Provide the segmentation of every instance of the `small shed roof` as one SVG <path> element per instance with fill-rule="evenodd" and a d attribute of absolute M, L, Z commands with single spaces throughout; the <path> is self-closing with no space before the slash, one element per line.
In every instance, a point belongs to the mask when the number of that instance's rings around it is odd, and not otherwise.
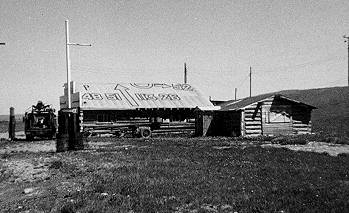
<path fill-rule="evenodd" d="M 267 94 L 262 94 L 264 95 L 255 96 L 242 99 L 238 100 L 234 100 L 228 101 L 220 105 L 221 106 L 221 110 L 240 110 L 246 108 L 250 105 L 255 103 L 259 103 L 262 102 L 267 99 L 273 98 L 278 99 L 284 99 L 289 101 L 295 104 L 304 106 L 305 107 L 313 109 L 316 109 L 316 107 L 312 106 L 302 102 L 292 99 L 280 94 L 273 94 L 275 95 Z"/>
<path fill-rule="evenodd" d="M 86 110 L 118 110 L 141 109 L 147 109 L 174 108 L 178 109 L 189 108 L 197 108 L 205 110 L 218 110 L 220 107 L 215 106 L 195 88 L 189 84 L 173 83 L 73 83 L 72 106 L 78 106 Z M 62 96 L 60 101 L 61 103 L 61 108 L 66 108 L 66 96 Z"/>

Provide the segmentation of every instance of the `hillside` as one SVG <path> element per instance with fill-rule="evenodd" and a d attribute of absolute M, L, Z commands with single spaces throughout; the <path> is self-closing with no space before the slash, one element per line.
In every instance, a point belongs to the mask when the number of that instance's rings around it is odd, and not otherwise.
<path fill-rule="evenodd" d="M 15 114 L 15 120 L 18 121 L 22 121 L 24 114 Z M 9 121 L 9 115 L 0 115 L 0 121 Z"/>
<path fill-rule="evenodd" d="M 330 88 L 325 88 L 302 90 L 288 90 L 272 93 L 259 95 L 262 96 L 266 96 L 278 93 L 286 96 L 317 107 L 312 114 L 312 118 L 313 128 L 314 132 L 323 132 L 327 134 L 331 134 L 345 136 L 343 135 L 349 136 L 349 87 L 334 87 Z"/>

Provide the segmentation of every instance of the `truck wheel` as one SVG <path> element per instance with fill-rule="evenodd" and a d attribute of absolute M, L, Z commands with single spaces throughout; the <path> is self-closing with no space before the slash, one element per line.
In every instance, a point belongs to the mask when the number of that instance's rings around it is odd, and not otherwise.
<path fill-rule="evenodd" d="M 148 128 L 141 128 L 140 131 L 140 136 L 143 138 L 150 138 L 151 136 L 151 130 Z"/>

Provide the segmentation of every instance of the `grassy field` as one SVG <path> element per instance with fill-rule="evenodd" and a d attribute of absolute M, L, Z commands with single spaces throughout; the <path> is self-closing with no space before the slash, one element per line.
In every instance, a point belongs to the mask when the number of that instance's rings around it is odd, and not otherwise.
<path fill-rule="evenodd" d="M 3 212 L 23 212 L 29 210 L 33 212 L 181 212 L 349 212 L 349 157 L 346 153 L 335 157 L 324 154 L 305 152 L 297 152 L 281 148 L 264 148 L 251 141 L 240 141 L 224 138 L 162 138 L 148 140 L 100 138 L 91 138 L 85 150 L 75 152 L 55 153 L 50 148 L 36 152 L 6 152 L 1 154 L 0 181 L 0 204 Z M 39 142 L 22 142 L 16 145 L 55 147 L 53 140 L 34 144 Z M 0 149 L 14 144 L 2 143 Z"/>

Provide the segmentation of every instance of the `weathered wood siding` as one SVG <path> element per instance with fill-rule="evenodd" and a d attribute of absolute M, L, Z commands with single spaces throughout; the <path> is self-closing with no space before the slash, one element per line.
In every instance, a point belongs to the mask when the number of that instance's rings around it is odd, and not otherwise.
<path fill-rule="evenodd" d="M 279 123 L 275 124 L 263 124 L 263 135 L 288 135 L 293 134 L 292 128 L 292 124 L 290 123 Z"/>
<path fill-rule="evenodd" d="M 263 135 L 281 135 L 302 134 L 306 134 L 311 133 L 311 109 L 301 105 L 296 104 L 284 99 L 275 99 L 272 98 L 264 100 L 261 104 L 255 103 L 246 107 L 242 113 L 241 120 L 241 135 L 249 137 Z"/>
<path fill-rule="evenodd" d="M 263 102 L 262 107 L 262 117 L 263 135 L 283 135 L 300 134 L 304 134 L 311 133 L 311 124 L 310 120 L 311 114 L 311 109 L 295 104 L 283 99 L 279 100 L 275 99 L 270 99 Z"/>
<path fill-rule="evenodd" d="M 289 104 L 282 101 L 277 101 L 274 99 L 269 99 L 265 101 L 264 101 L 262 105 L 262 117 L 263 135 L 288 135 L 293 134 L 292 125 L 292 119 L 291 115 L 292 111 L 292 105 Z"/>
<path fill-rule="evenodd" d="M 257 104 L 259 103 L 254 103 L 256 104 L 251 105 L 247 108 L 245 108 L 243 114 L 242 118 L 243 122 L 243 136 L 250 137 L 261 135 L 262 135 L 262 127 L 261 118 L 262 120 L 261 111 L 261 107 Z"/>

